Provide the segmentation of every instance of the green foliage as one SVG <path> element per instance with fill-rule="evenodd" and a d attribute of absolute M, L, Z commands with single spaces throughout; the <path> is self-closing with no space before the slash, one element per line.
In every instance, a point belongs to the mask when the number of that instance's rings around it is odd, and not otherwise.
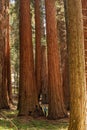
<path fill-rule="evenodd" d="M 18 130 L 68 130 L 68 127 L 67 123 L 63 123 L 55 124 L 48 123 L 45 121 L 34 120 L 30 121 L 28 123 L 20 122 L 19 122 L 16 120 L 14 121 L 18 128 Z M 11 125 L 8 121 L 4 120 L 1 121 L 0 119 L 0 130 L 17 130 L 12 126 Z"/>
<path fill-rule="evenodd" d="M 58 33 L 58 39 L 60 44 L 64 44 L 66 41 L 66 30 L 65 17 L 64 8 L 64 4 L 63 0 L 56 0 L 56 4 L 57 14 L 57 19 Z"/>
<path fill-rule="evenodd" d="M 13 3 L 10 3 L 10 29 L 11 27 L 10 35 L 10 39 L 11 53 L 11 63 L 12 73 L 14 73 L 15 83 L 15 84 L 18 88 L 18 84 L 19 80 L 18 82 L 19 72 L 19 47 L 20 49 L 19 42 L 19 0 L 17 0 Z"/>
<path fill-rule="evenodd" d="M 20 118 L 21 117 L 16 117 L 17 113 L 17 111 L 5 111 L 3 112 L 10 120 L 11 118 L 11 121 L 15 124 L 18 129 L 19 130 L 68 130 L 68 124 L 65 120 L 65 122 L 57 121 L 50 121 L 42 119 L 34 119 L 30 117 Z M 3 118 L 0 118 L 0 130 L 16 130 L 11 123 L 7 120 Z"/>
<path fill-rule="evenodd" d="M 45 1 L 44 0 L 40 0 L 40 5 L 41 19 L 41 35 L 42 33 L 41 38 L 41 44 L 43 45 L 47 45 L 46 42 L 46 14 L 45 5 Z"/>

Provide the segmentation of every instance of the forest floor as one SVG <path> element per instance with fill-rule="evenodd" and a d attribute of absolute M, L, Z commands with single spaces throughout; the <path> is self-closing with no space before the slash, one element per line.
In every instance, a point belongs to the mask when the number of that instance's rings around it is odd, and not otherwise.
<path fill-rule="evenodd" d="M 17 117 L 18 111 L 16 110 L 3 110 L 1 111 L 0 112 L 0 130 L 68 130 L 68 119 L 63 119 L 55 121 L 51 120 L 50 121 L 46 119 L 42 118 L 33 119 L 32 117 L 28 117 L 24 118 L 20 117 Z"/>

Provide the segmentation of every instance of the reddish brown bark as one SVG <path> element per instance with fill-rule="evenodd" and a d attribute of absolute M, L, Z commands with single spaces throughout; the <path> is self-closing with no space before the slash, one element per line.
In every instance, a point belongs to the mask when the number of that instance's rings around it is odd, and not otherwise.
<path fill-rule="evenodd" d="M 63 89 L 64 101 L 66 109 L 69 110 L 70 108 L 70 93 L 69 80 L 69 66 L 68 68 L 69 64 L 68 66 L 68 60 L 67 47 L 67 43 L 66 42 L 64 43 L 60 43 L 61 59 L 61 65 L 62 75 Z"/>
<path fill-rule="evenodd" d="M 35 65 L 36 77 L 36 82 L 38 94 L 38 98 L 40 96 L 41 92 L 41 27 L 40 12 L 40 1 L 39 0 L 35 0 L 35 33 L 36 47 L 36 61 Z"/>
<path fill-rule="evenodd" d="M 9 100 L 8 92 L 7 83 L 7 47 L 6 38 L 6 34 L 5 32 L 4 41 L 3 54 L 4 61 L 3 62 L 3 66 L 2 79 L 2 83 L 3 87 L 2 88 L 2 92 L 4 92 L 2 96 L 3 98 L 3 104 L 7 104 L 5 105 L 8 106 Z M 4 100 L 4 98 L 5 98 L 5 99 Z"/>
<path fill-rule="evenodd" d="M 42 94 L 42 102 L 43 104 L 47 104 L 48 102 L 48 71 L 47 58 L 47 51 L 46 46 L 42 45 L 41 50 L 41 80 Z"/>
<path fill-rule="evenodd" d="M 6 47 L 6 1 L 2 0 L 4 1 L 1 1 L 0 5 L 1 4 L 0 16 L 1 15 L 2 16 L 0 20 L 0 35 L 1 39 L 0 37 L 0 44 L 1 42 L 0 47 L 0 108 L 9 108 L 9 101 L 7 87 L 7 75 L 6 77 L 7 73 L 7 63 L 6 54 L 7 56 Z"/>
<path fill-rule="evenodd" d="M 2 64 L 1 63 L 2 67 L 0 68 L 2 68 L 1 77 L 1 82 L 2 80 L 1 85 L 1 99 L 2 101 L 0 103 L 0 108 L 3 108 L 8 109 L 9 107 L 9 99 L 8 95 L 7 82 L 7 65 L 6 67 L 7 63 L 7 59 L 6 54 L 7 54 L 6 49 L 6 45 L 5 36 L 6 36 L 5 34 L 2 40 L 2 48 L 1 46 L 2 50 L 1 49 L 2 53 L 2 56 L 1 54 L 2 58 L 2 62 L 1 60 Z"/>
<path fill-rule="evenodd" d="M 36 89 L 35 78 L 34 68 L 33 53 L 32 38 L 31 25 L 30 8 L 30 0 L 21 0 L 20 3 L 20 78 L 19 95 L 19 115 L 28 115 L 33 113 L 38 106 L 38 98 Z"/>
<path fill-rule="evenodd" d="M 63 61 L 62 65 L 63 65 L 62 69 L 63 68 L 62 72 L 63 74 L 63 86 L 64 98 L 64 102 L 66 106 L 67 110 L 70 110 L 70 92 L 69 79 L 69 65 L 68 56 L 68 52 L 67 45 L 68 47 L 67 42 L 67 40 L 66 40 L 65 41 L 65 45 L 63 45 L 63 49 L 61 59 Z M 67 37 L 68 33 L 67 32 L 67 19 L 66 12 L 67 14 L 66 8 L 67 4 L 66 6 L 67 1 L 65 0 L 64 0 L 64 4 L 65 18 L 66 29 L 65 36 L 66 37 L 65 40 Z"/>
<path fill-rule="evenodd" d="M 47 37 L 48 53 L 48 81 L 49 89 L 48 87 L 49 95 L 49 106 L 48 117 L 51 119 L 55 119 L 62 118 L 66 116 L 65 106 L 64 105 L 63 98 L 63 94 L 61 78 L 60 65 L 60 60 L 58 44 L 57 33 L 57 28 L 56 13 L 55 4 L 55 0 L 50 0 L 50 2 L 47 0 L 45 0 L 46 8 L 46 15 L 47 31 Z"/>
<path fill-rule="evenodd" d="M 64 98 L 64 102 L 67 110 L 71 109 L 70 108 L 70 93 L 69 80 L 69 70 L 68 59 L 67 54 L 65 57 L 61 57 L 65 59 L 62 60 L 65 60 L 63 64 L 62 70 L 63 84 L 63 88 Z"/>

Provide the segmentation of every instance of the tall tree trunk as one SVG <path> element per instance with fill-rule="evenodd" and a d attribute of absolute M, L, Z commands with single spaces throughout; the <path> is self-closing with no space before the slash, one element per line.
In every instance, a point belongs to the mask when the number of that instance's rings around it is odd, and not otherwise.
<path fill-rule="evenodd" d="M 46 46 L 42 45 L 41 50 L 41 80 L 42 94 L 42 104 L 47 104 L 48 102 L 48 70 L 47 57 L 47 51 Z"/>
<path fill-rule="evenodd" d="M 82 0 L 82 10 L 83 16 L 83 20 L 84 34 L 84 41 L 85 55 L 85 67 L 86 81 L 86 97 L 87 95 L 87 1 L 86 0 Z M 87 98 L 86 100 L 86 107 L 87 105 Z M 87 117 L 86 115 L 86 119 L 87 121 Z"/>
<path fill-rule="evenodd" d="M 87 1 L 86 0 L 82 0 L 82 9 L 83 15 L 83 19 L 84 33 L 84 40 L 85 54 L 85 64 L 86 78 L 86 85 L 87 83 Z M 86 86 L 86 92 L 87 90 L 87 84 Z"/>
<path fill-rule="evenodd" d="M 66 116 L 66 112 L 63 100 L 63 92 L 61 78 L 60 65 L 60 61 L 59 57 L 60 59 L 59 53 L 57 34 L 57 28 L 56 13 L 55 4 L 55 0 L 50 0 L 50 2 L 47 0 L 45 0 L 46 8 L 46 15 L 47 31 L 47 36 L 48 52 L 48 79 L 49 81 L 48 80 L 49 89 L 48 87 L 49 92 L 49 106 L 48 117 L 51 119 L 55 119 L 62 118 Z"/>
<path fill-rule="evenodd" d="M 7 65 L 6 67 L 7 63 L 6 55 L 7 57 L 6 46 L 6 8 L 7 10 L 6 5 L 6 1 L 2 0 L 4 1 L 0 1 L 1 3 L 0 2 L 1 7 L 0 10 L 1 8 L 0 13 L 1 17 L 0 22 L 0 44 L 1 42 L 0 47 L 0 67 L 1 65 L 0 70 L 0 81 L 1 79 L 0 84 L 0 106 L 1 110 L 3 108 L 9 108 L 9 101 L 7 87 L 7 76 L 6 78 L 7 70 Z"/>
<path fill-rule="evenodd" d="M 84 52 L 84 48 L 83 25 L 82 8 L 81 4 L 81 0 L 67 0 L 66 4 L 67 6 L 67 26 L 68 24 L 67 28 L 68 40 L 67 38 L 68 43 L 68 47 L 69 65 L 69 77 L 70 95 L 70 121 L 69 130 L 85 130 L 85 99 L 86 95 L 85 94 L 86 90 L 85 73 L 85 63 Z"/>
<path fill-rule="evenodd" d="M 40 96 L 41 92 L 41 27 L 40 12 L 40 1 L 39 0 L 35 0 L 35 35 L 36 39 L 35 37 L 36 43 L 36 61 L 35 66 L 36 64 L 35 68 L 36 74 L 36 82 L 38 94 L 38 98 Z"/>
<path fill-rule="evenodd" d="M 64 102 L 67 110 L 70 110 L 70 94 L 69 81 L 69 71 L 68 73 L 69 70 L 68 61 L 67 54 L 65 57 L 61 57 L 65 59 L 65 62 L 64 60 L 65 63 L 63 63 L 62 73 L 64 74 L 62 74 L 63 78 L 63 88 L 64 98 Z"/>
<path fill-rule="evenodd" d="M 38 106 L 38 98 L 36 89 L 35 78 L 34 67 L 33 54 L 32 37 L 31 26 L 30 9 L 30 0 L 21 0 L 20 3 L 20 78 L 19 95 L 19 115 L 28 115 L 33 113 L 34 111 Z"/>
<path fill-rule="evenodd" d="M 62 0 L 64 1 L 64 12 L 65 10 L 64 14 L 65 13 L 64 17 L 65 15 L 65 19 L 66 31 L 66 39 L 65 37 L 66 41 L 65 46 L 67 47 L 64 48 L 65 56 L 63 53 L 63 57 L 60 59 L 63 59 L 64 63 L 63 74 L 63 86 L 64 96 L 64 100 L 67 110 L 70 110 L 70 92 L 69 79 L 69 67 L 68 63 L 69 65 L 68 60 L 68 56 L 67 43 L 67 22 L 66 9 L 66 0 Z M 66 49 L 65 50 L 65 48 L 66 48 Z"/>
<path fill-rule="evenodd" d="M 4 61 L 3 56 L 3 51 L 2 53 L 3 49 L 3 43 L 4 45 L 3 40 L 1 29 L 0 31 L 0 44 L 1 42 L 0 47 L 0 109 L 2 109 L 4 105 L 3 106 L 3 102 L 2 93 L 3 95 L 2 88 L 2 79 L 3 65 L 3 59 Z M 1 27 L 1 23 L 0 25 Z"/>
<path fill-rule="evenodd" d="M 1 65 L 0 70 L 0 81 L 1 79 L 0 84 L 0 108 L 3 109 L 3 108 L 8 109 L 9 107 L 9 101 L 7 87 L 7 82 L 6 73 L 7 75 L 6 66 L 6 56 L 5 45 L 6 47 L 5 43 L 6 45 L 5 40 L 5 36 L 3 37 L 2 33 L 1 35 L 2 39 L 1 37 L 0 41 L 2 44 L 0 47 L 0 67 Z"/>

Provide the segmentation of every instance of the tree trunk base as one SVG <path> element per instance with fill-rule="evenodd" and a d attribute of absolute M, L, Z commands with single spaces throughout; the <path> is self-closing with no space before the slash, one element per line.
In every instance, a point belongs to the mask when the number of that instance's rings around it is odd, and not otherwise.
<path fill-rule="evenodd" d="M 58 115 L 52 116 L 53 115 L 48 115 L 47 119 L 50 120 L 58 120 L 66 118 L 68 118 L 68 114 L 64 115 L 62 115 L 56 116 Z"/>
<path fill-rule="evenodd" d="M 18 116 L 31 116 L 35 118 L 39 117 L 43 117 L 44 115 L 43 111 L 41 107 L 36 105 L 36 107 L 34 111 L 30 111 L 27 113 L 22 114 L 24 113 L 20 114 L 22 113 L 19 113 Z"/>
<path fill-rule="evenodd" d="M 34 117 L 36 117 L 34 118 L 41 117 L 42 116 L 43 118 L 44 114 L 41 106 L 37 106 L 36 104 L 36 107 L 33 113 L 30 114 Z"/>

